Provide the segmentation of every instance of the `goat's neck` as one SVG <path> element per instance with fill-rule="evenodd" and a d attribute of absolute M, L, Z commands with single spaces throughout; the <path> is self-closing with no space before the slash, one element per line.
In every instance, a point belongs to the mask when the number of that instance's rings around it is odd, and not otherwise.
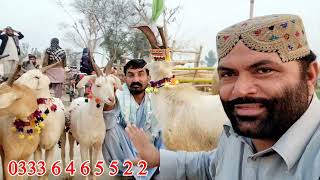
<path fill-rule="evenodd" d="M 86 116 L 91 118 L 90 125 L 92 127 L 101 127 L 102 124 L 104 124 L 103 111 L 103 106 L 102 102 L 101 105 L 98 109 L 97 104 L 94 100 L 90 100 L 89 98 L 88 105 L 89 106 L 87 110 L 88 110 L 88 114 Z"/>
<path fill-rule="evenodd" d="M 100 107 L 98 109 L 97 104 L 94 100 L 89 99 L 88 102 L 91 112 L 101 112 L 102 114 L 103 110 L 103 103 L 100 103 Z"/>
<path fill-rule="evenodd" d="M 153 95 L 155 99 L 160 101 L 164 101 L 168 104 L 174 103 L 173 102 L 174 98 L 171 97 L 174 97 L 176 94 L 176 90 L 174 88 L 170 89 L 167 89 L 163 87 L 161 88 L 160 88 L 158 93 Z"/>
<path fill-rule="evenodd" d="M 52 94 L 51 96 L 50 91 L 49 89 L 39 89 L 41 90 L 36 90 L 36 94 L 37 98 L 52 98 Z"/>

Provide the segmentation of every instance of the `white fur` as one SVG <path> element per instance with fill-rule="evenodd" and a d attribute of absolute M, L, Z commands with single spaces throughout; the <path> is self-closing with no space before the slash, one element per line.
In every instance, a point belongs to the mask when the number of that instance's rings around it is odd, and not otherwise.
<path fill-rule="evenodd" d="M 92 87 L 92 93 L 94 97 L 102 100 L 101 107 L 99 108 L 96 107 L 97 104 L 94 99 L 88 101 L 90 102 L 85 102 L 85 98 L 81 97 L 74 100 L 71 104 L 67 112 L 70 113 L 71 125 L 70 125 L 72 136 L 69 136 L 70 150 L 70 159 L 73 159 L 73 150 L 74 140 L 80 143 L 80 150 L 82 162 L 89 160 L 89 154 L 92 169 L 97 161 L 98 155 L 101 154 L 103 141 L 105 136 L 106 128 L 103 116 L 103 104 L 112 105 L 115 103 L 115 97 L 114 88 L 121 87 L 121 82 L 118 78 L 112 75 L 98 77 L 94 76 L 88 76 L 82 79 L 78 84 L 79 88 L 83 86 L 91 79 L 95 80 Z"/>
<path fill-rule="evenodd" d="M 45 126 L 41 131 L 40 138 L 40 143 L 35 153 L 35 160 L 38 161 L 42 159 L 42 153 L 41 149 L 45 149 L 45 160 L 47 168 L 49 170 L 53 162 L 56 146 L 61 136 L 64 134 L 65 120 L 64 106 L 62 102 L 59 98 L 52 97 L 50 93 L 49 86 L 50 82 L 49 78 L 45 75 L 38 69 L 34 69 L 28 71 L 19 78 L 15 83 L 22 84 L 27 86 L 35 91 L 37 98 L 50 98 L 53 104 L 57 105 L 57 109 L 55 112 L 50 110 L 50 106 L 43 104 L 39 104 L 39 109 L 44 112 L 49 107 L 50 112 L 47 116 L 43 122 Z M 49 172 L 48 170 L 45 176 L 45 178 L 48 178 Z M 64 165 L 65 160 L 63 156 L 62 159 Z"/>
<path fill-rule="evenodd" d="M 217 145 L 218 139 L 223 128 L 223 125 L 228 119 L 223 109 L 219 96 L 207 95 L 197 90 L 189 84 L 179 84 L 172 88 L 166 88 L 164 87 L 160 88 L 158 93 L 151 96 L 153 108 L 155 113 L 155 115 L 163 129 L 164 141 L 167 148 L 173 150 L 198 151 L 204 151 L 213 149 Z M 165 77 L 172 77 L 172 68 L 169 63 L 156 61 L 148 64 L 147 67 L 150 70 L 151 80 L 159 80 Z"/>

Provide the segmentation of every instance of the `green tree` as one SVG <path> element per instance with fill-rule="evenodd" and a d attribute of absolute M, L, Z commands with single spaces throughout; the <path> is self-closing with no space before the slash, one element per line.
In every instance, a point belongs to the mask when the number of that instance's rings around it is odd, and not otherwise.
<path fill-rule="evenodd" d="M 151 24 L 150 20 L 151 4 L 146 2 L 148 0 L 74 0 L 71 6 L 77 13 L 77 17 L 75 20 L 64 6 L 62 0 L 56 0 L 58 5 L 74 20 L 74 24 L 70 25 L 64 23 L 60 25 L 64 29 L 66 41 L 67 40 L 80 48 L 87 47 L 93 52 L 99 45 L 107 53 L 108 59 L 122 59 L 123 55 L 135 58 L 148 56 L 149 44 L 145 36 L 141 32 L 131 27 L 142 24 Z M 168 24 L 175 21 L 175 16 L 179 9 L 179 7 L 171 9 L 166 8 L 164 12 L 165 18 Z M 170 39 L 168 35 L 168 41 Z"/>
<path fill-rule="evenodd" d="M 139 31 L 134 31 L 130 39 L 130 43 L 129 50 L 132 54 L 133 58 L 138 58 L 140 54 L 140 58 L 146 57 L 149 56 L 149 52 L 150 46 L 147 39 L 146 38 L 144 34 Z"/>
<path fill-rule="evenodd" d="M 217 60 L 215 54 L 213 50 L 210 50 L 207 55 L 206 57 L 205 55 L 205 61 L 208 67 L 212 67 L 216 62 Z"/>

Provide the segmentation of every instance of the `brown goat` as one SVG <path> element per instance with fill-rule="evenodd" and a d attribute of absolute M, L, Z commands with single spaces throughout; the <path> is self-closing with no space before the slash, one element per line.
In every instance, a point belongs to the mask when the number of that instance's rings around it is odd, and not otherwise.
<path fill-rule="evenodd" d="M 12 87 L 4 83 L 0 85 L 0 117 L 8 116 L 17 117 L 21 119 L 25 119 L 36 110 L 38 106 L 36 102 L 37 102 L 36 97 L 33 91 L 29 88 L 25 86 L 21 85 L 13 85 Z"/>
<path fill-rule="evenodd" d="M 3 173 L 3 179 L 9 180 L 13 178 L 8 173 L 8 163 L 12 160 L 27 160 L 32 154 L 36 149 L 39 143 L 39 135 L 35 134 L 34 138 L 31 140 L 19 139 L 17 133 L 11 130 L 15 119 L 18 118 L 24 121 L 28 121 L 27 118 L 36 110 L 38 106 L 36 97 L 34 91 L 27 87 L 22 85 L 13 84 L 12 80 L 14 79 L 14 75 L 11 81 L 4 83 L 0 84 L 0 153 L 2 161 Z M 17 178 L 23 178 L 22 176 Z"/>

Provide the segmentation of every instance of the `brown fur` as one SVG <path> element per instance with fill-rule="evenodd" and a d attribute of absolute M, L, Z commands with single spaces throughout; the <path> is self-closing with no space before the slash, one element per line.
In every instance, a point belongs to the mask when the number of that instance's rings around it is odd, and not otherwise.
<path fill-rule="evenodd" d="M 12 104 L 5 108 L 0 108 L 0 117 L 7 115 L 8 115 L 21 118 L 21 119 L 25 119 L 26 118 L 36 110 L 38 106 L 37 104 L 36 97 L 33 91 L 29 88 L 25 86 L 21 85 L 15 85 L 15 84 L 11 87 L 5 84 L 1 84 L 0 87 L 0 95 L 1 95 L 10 91 L 14 91 L 18 96 L 18 99 L 13 102 Z"/>
<path fill-rule="evenodd" d="M 11 94 L 12 92 L 16 95 L 16 99 L 12 101 L 10 105 L 4 108 L 0 108 L 0 153 L 2 161 L 3 172 L 3 179 L 9 180 L 14 178 L 9 176 L 7 168 L 10 160 L 17 160 L 15 161 L 24 160 L 28 160 L 29 156 L 35 151 L 39 143 L 39 135 L 35 133 L 32 140 L 23 139 L 19 139 L 17 133 L 11 130 L 13 121 L 17 117 L 24 120 L 38 108 L 37 104 L 36 97 L 33 91 L 25 86 L 12 84 L 14 85 L 12 87 L 5 84 L 0 84 L 0 96 L 10 92 Z"/>

